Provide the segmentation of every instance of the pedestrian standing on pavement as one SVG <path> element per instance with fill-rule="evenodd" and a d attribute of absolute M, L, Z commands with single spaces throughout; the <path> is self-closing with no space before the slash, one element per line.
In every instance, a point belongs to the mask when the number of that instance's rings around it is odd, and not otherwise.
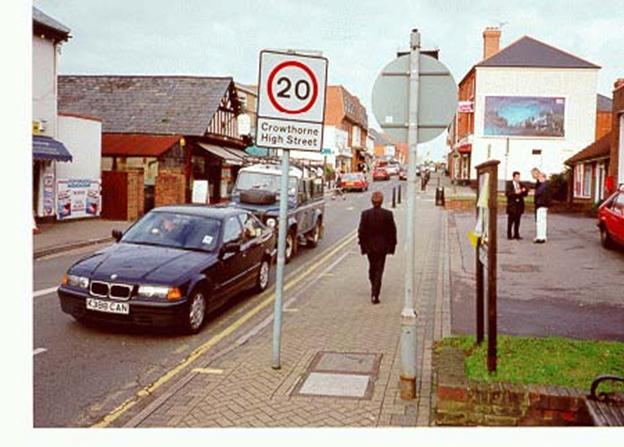
<path fill-rule="evenodd" d="M 396 227 L 392 212 L 381 207 L 383 200 L 383 194 L 379 191 L 375 191 L 372 195 L 371 200 L 373 207 L 362 212 L 358 230 L 359 243 L 362 255 L 367 255 L 369 262 L 369 280 L 371 284 L 371 303 L 378 304 L 386 256 L 390 254 L 394 255 L 397 242 L 396 235 Z"/>
<path fill-rule="evenodd" d="M 536 180 L 534 200 L 535 206 L 536 232 L 534 243 L 545 243 L 547 239 L 547 211 L 551 201 L 550 184 L 546 177 L 546 175 L 537 168 L 533 168 L 531 171 L 532 177 Z"/>
<path fill-rule="evenodd" d="M 520 220 L 525 208 L 524 197 L 528 194 L 528 190 L 520 183 L 520 174 L 518 171 L 514 171 L 512 175 L 512 180 L 507 182 L 506 187 L 507 206 L 506 211 L 508 216 L 507 225 L 507 239 L 522 239 L 519 234 Z M 512 234 L 512 226 L 513 228 L 513 237 Z"/>

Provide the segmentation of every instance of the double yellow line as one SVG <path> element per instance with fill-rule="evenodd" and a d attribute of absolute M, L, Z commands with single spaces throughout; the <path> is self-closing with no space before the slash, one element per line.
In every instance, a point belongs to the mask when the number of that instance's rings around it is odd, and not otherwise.
<path fill-rule="evenodd" d="M 138 391 L 134 396 L 128 399 L 105 416 L 98 422 L 90 426 L 94 428 L 102 428 L 107 427 L 133 407 L 142 399 L 152 394 L 159 388 L 171 380 L 201 356 L 226 337 L 230 335 L 275 300 L 275 285 L 259 296 L 261 302 L 222 331 L 211 338 L 194 350 L 191 354 L 154 382 Z M 358 232 L 354 230 L 343 238 L 335 247 L 317 256 L 309 266 L 293 273 L 284 286 L 286 292 L 303 279 L 312 273 L 355 239 Z"/>

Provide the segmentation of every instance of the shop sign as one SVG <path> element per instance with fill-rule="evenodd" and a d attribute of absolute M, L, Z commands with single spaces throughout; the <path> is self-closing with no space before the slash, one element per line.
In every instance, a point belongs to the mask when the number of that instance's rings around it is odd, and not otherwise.
<path fill-rule="evenodd" d="M 55 194 L 54 183 L 55 177 L 54 173 L 45 173 L 42 178 L 43 182 L 43 216 L 52 216 L 54 213 L 54 202 Z"/>

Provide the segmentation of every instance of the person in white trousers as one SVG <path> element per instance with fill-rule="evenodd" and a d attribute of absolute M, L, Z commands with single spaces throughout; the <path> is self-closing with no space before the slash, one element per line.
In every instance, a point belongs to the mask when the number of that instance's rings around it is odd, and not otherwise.
<path fill-rule="evenodd" d="M 545 174 L 537 168 L 533 168 L 531 171 L 532 177 L 536 180 L 534 200 L 536 217 L 536 236 L 533 243 L 545 243 L 547 239 L 547 211 L 550 204 L 550 185 Z"/>

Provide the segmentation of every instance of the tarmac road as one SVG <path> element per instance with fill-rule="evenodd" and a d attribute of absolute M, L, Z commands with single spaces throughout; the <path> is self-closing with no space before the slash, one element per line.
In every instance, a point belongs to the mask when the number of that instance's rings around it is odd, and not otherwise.
<path fill-rule="evenodd" d="M 85 247 L 68 253 L 49 256 L 34 261 L 34 296 L 33 305 L 34 342 L 33 350 L 34 374 L 34 427 L 82 427 L 92 425 L 142 388 L 159 378 L 212 336 L 225 328 L 258 302 L 258 297 L 251 294 L 242 294 L 229 305 L 211 317 L 203 331 L 195 336 L 179 335 L 166 330 L 149 330 L 107 325 L 83 325 L 74 321 L 72 317 L 61 312 L 55 289 L 62 275 L 71 264 L 99 247 Z M 326 201 L 325 233 L 317 248 L 312 250 L 301 247 L 299 254 L 286 268 L 287 275 L 318 258 L 319 254 L 329 250 L 340 240 L 357 228 L 360 212 L 370 205 L 370 193 L 381 189 L 386 197 L 385 206 L 390 206 L 392 187 L 398 184 L 397 179 L 389 182 L 372 183 L 368 193 L 348 193 L 344 201 L 340 199 Z"/>

